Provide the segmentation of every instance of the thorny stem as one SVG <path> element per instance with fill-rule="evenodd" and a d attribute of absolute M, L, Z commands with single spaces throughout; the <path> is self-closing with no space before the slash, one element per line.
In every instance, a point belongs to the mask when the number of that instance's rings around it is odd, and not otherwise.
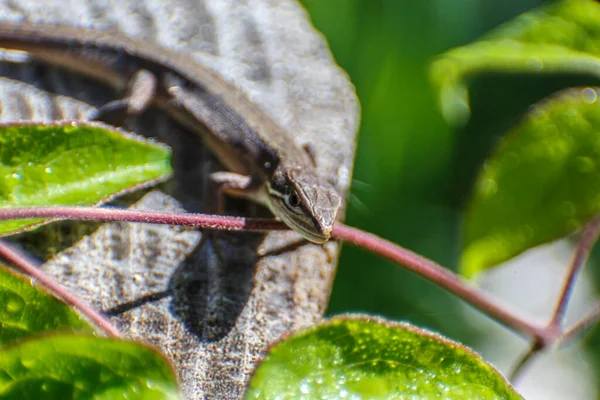
<path fill-rule="evenodd" d="M 73 295 L 65 288 L 43 272 L 39 264 L 30 257 L 5 241 L 0 239 L 0 256 L 14 265 L 40 283 L 53 293 L 61 298 L 68 304 L 78 310 L 109 335 L 115 337 L 119 337 L 120 333 L 107 319 L 97 312 L 91 307 Z"/>

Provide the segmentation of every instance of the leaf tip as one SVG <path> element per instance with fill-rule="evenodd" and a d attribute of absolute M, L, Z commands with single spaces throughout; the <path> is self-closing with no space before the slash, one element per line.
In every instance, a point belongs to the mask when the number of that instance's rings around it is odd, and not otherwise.
<path fill-rule="evenodd" d="M 438 90 L 438 103 L 443 117 L 449 124 L 459 126 L 464 126 L 469 120 L 471 113 L 468 90 L 466 85 L 460 81 L 458 68 L 455 62 L 448 57 L 442 57 L 432 63 L 430 69 L 430 78 L 433 84 Z"/>

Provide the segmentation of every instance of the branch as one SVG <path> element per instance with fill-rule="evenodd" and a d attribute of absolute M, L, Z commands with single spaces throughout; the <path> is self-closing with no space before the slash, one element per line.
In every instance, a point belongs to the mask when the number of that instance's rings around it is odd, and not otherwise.
<path fill-rule="evenodd" d="M 68 304 L 78 310 L 91 321 L 106 332 L 109 336 L 120 337 L 120 332 L 107 319 L 87 304 L 80 300 L 42 271 L 39 264 L 26 254 L 17 249 L 3 240 L 0 240 L 0 257 L 2 257 L 33 278 L 57 296 L 61 298 Z"/>
<path fill-rule="evenodd" d="M 434 262 L 377 236 L 342 224 L 337 224 L 334 228 L 334 237 L 340 239 L 372 252 L 394 262 L 445 289 L 506 326 L 522 334 L 530 335 L 536 338 L 540 337 L 546 339 L 547 333 L 545 329 L 528 322 L 526 318 L 518 315 L 509 309 L 508 305 L 501 303 L 482 290 L 471 285 L 449 270 Z"/>
<path fill-rule="evenodd" d="M 579 240 L 571 263 L 569 267 L 567 278 L 564 285 L 553 315 L 549 324 L 558 326 L 562 325 L 577 276 L 583 267 L 588 257 L 591 250 L 598 239 L 600 232 L 600 216 L 585 225 Z"/>
<path fill-rule="evenodd" d="M 0 220 L 11 220 L 41 218 L 48 218 L 54 220 L 81 220 L 110 222 L 116 221 L 191 226 L 209 229 L 236 231 L 260 231 L 283 230 L 289 229 L 282 223 L 272 219 L 249 218 L 189 213 L 170 213 L 102 207 L 54 206 L 52 207 L 28 207 L 0 208 Z M 4 233 L 5 236 L 14 232 Z"/>
<path fill-rule="evenodd" d="M 379 255 L 405 267 L 415 273 L 452 293 L 496 320 L 519 333 L 532 336 L 537 340 L 552 342 L 557 339 L 552 332 L 528 322 L 526 318 L 518 315 L 507 306 L 483 291 L 471 285 L 449 270 L 432 261 L 418 255 L 379 237 L 338 223 L 334 228 L 333 237 L 350 243 Z M 186 213 L 165 213 L 148 211 L 108 208 L 80 207 L 27 207 L 25 208 L 14 208 L 0 209 L 0 220 L 40 218 L 83 220 L 135 222 L 193 226 L 211 229 L 221 229 L 233 231 L 249 230 L 256 231 L 281 230 L 288 229 L 283 223 L 268 219 L 255 219 Z"/>
<path fill-rule="evenodd" d="M 593 311 L 588 315 L 581 320 L 563 334 L 559 339 L 560 345 L 565 346 L 569 344 L 576 338 L 580 336 L 587 330 L 592 326 L 596 324 L 600 318 L 600 301 L 595 306 Z"/>
<path fill-rule="evenodd" d="M 558 341 L 564 341 L 569 342 L 574 336 L 578 335 L 589 326 L 600 318 L 600 305 L 597 310 L 589 316 L 585 318 L 577 324 L 568 332 L 563 334 L 563 327 L 564 319 L 577 277 L 582 269 L 589 256 L 591 250 L 598 239 L 600 232 L 600 217 L 597 217 L 586 224 L 581 234 L 571 262 L 568 269 L 566 279 L 562 289 L 553 314 L 549 321 L 544 328 L 547 332 L 546 337 L 535 337 L 529 349 L 519 360 L 513 368 L 510 374 L 512 383 L 520 377 L 526 365 L 539 353 L 554 345 Z"/>

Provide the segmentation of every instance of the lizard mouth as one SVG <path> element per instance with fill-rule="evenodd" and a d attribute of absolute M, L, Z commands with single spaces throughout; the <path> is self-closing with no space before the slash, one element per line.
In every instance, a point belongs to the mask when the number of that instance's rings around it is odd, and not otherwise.
<path fill-rule="evenodd" d="M 326 243 L 331 237 L 332 226 L 323 226 L 309 216 L 289 215 L 285 210 L 281 210 L 276 207 L 269 207 L 274 215 L 285 223 L 289 227 L 296 232 L 309 241 L 318 244 Z"/>
<path fill-rule="evenodd" d="M 332 229 L 331 226 L 323 226 L 319 224 L 310 217 L 297 218 L 296 216 L 290 218 L 287 214 L 283 214 L 280 218 L 284 221 L 283 222 L 306 239 L 313 243 L 320 244 L 327 242 L 330 238 Z"/>

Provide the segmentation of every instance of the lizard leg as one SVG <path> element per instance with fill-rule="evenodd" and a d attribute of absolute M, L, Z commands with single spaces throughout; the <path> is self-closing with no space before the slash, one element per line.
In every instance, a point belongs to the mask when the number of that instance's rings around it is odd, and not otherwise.
<path fill-rule="evenodd" d="M 155 94 L 157 85 L 157 77 L 149 71 L 145 70 L 139 70 L 132 76 L 127 85 L 124 98 L 109 102 L 91 114 L 90 119 L 104 122 L 114 126 L 122 126 L 128 117 L 135 116 L 139 114 L 147 108 L 151 102 Z"/>
<path fill-rule="evenodd" d="M 220 214 L 224 214 L 225 195 L 245 198 L 254 197 L 250 195 L 257 190 L 257 183 L 252 177 L 232 172 L 220 171 L 214 172 L 210 175 L 210 181 L 212 189 L 210 197 L 209 208 L 211 211 Z"/>
<path fill-rule="evenodd" d="M 252 177 L 227 171 L 219 171 L 211 173 L 209 178 L 210 186 L 210 191 L 207 202 L 207 209 L 208 213 L 224 214 L 225 210 L 225 195 L 236 197 L 247 197 L 258 188 L 257 183 Z M 197 248 L 199 248 L 204 245 L 207 240 L 211 241 L 214 247 L 216 256 L 222 260 L 222 250 L 217 239 L 218 232 L 213 230 L 208 230 L 204 232 Z"/>

